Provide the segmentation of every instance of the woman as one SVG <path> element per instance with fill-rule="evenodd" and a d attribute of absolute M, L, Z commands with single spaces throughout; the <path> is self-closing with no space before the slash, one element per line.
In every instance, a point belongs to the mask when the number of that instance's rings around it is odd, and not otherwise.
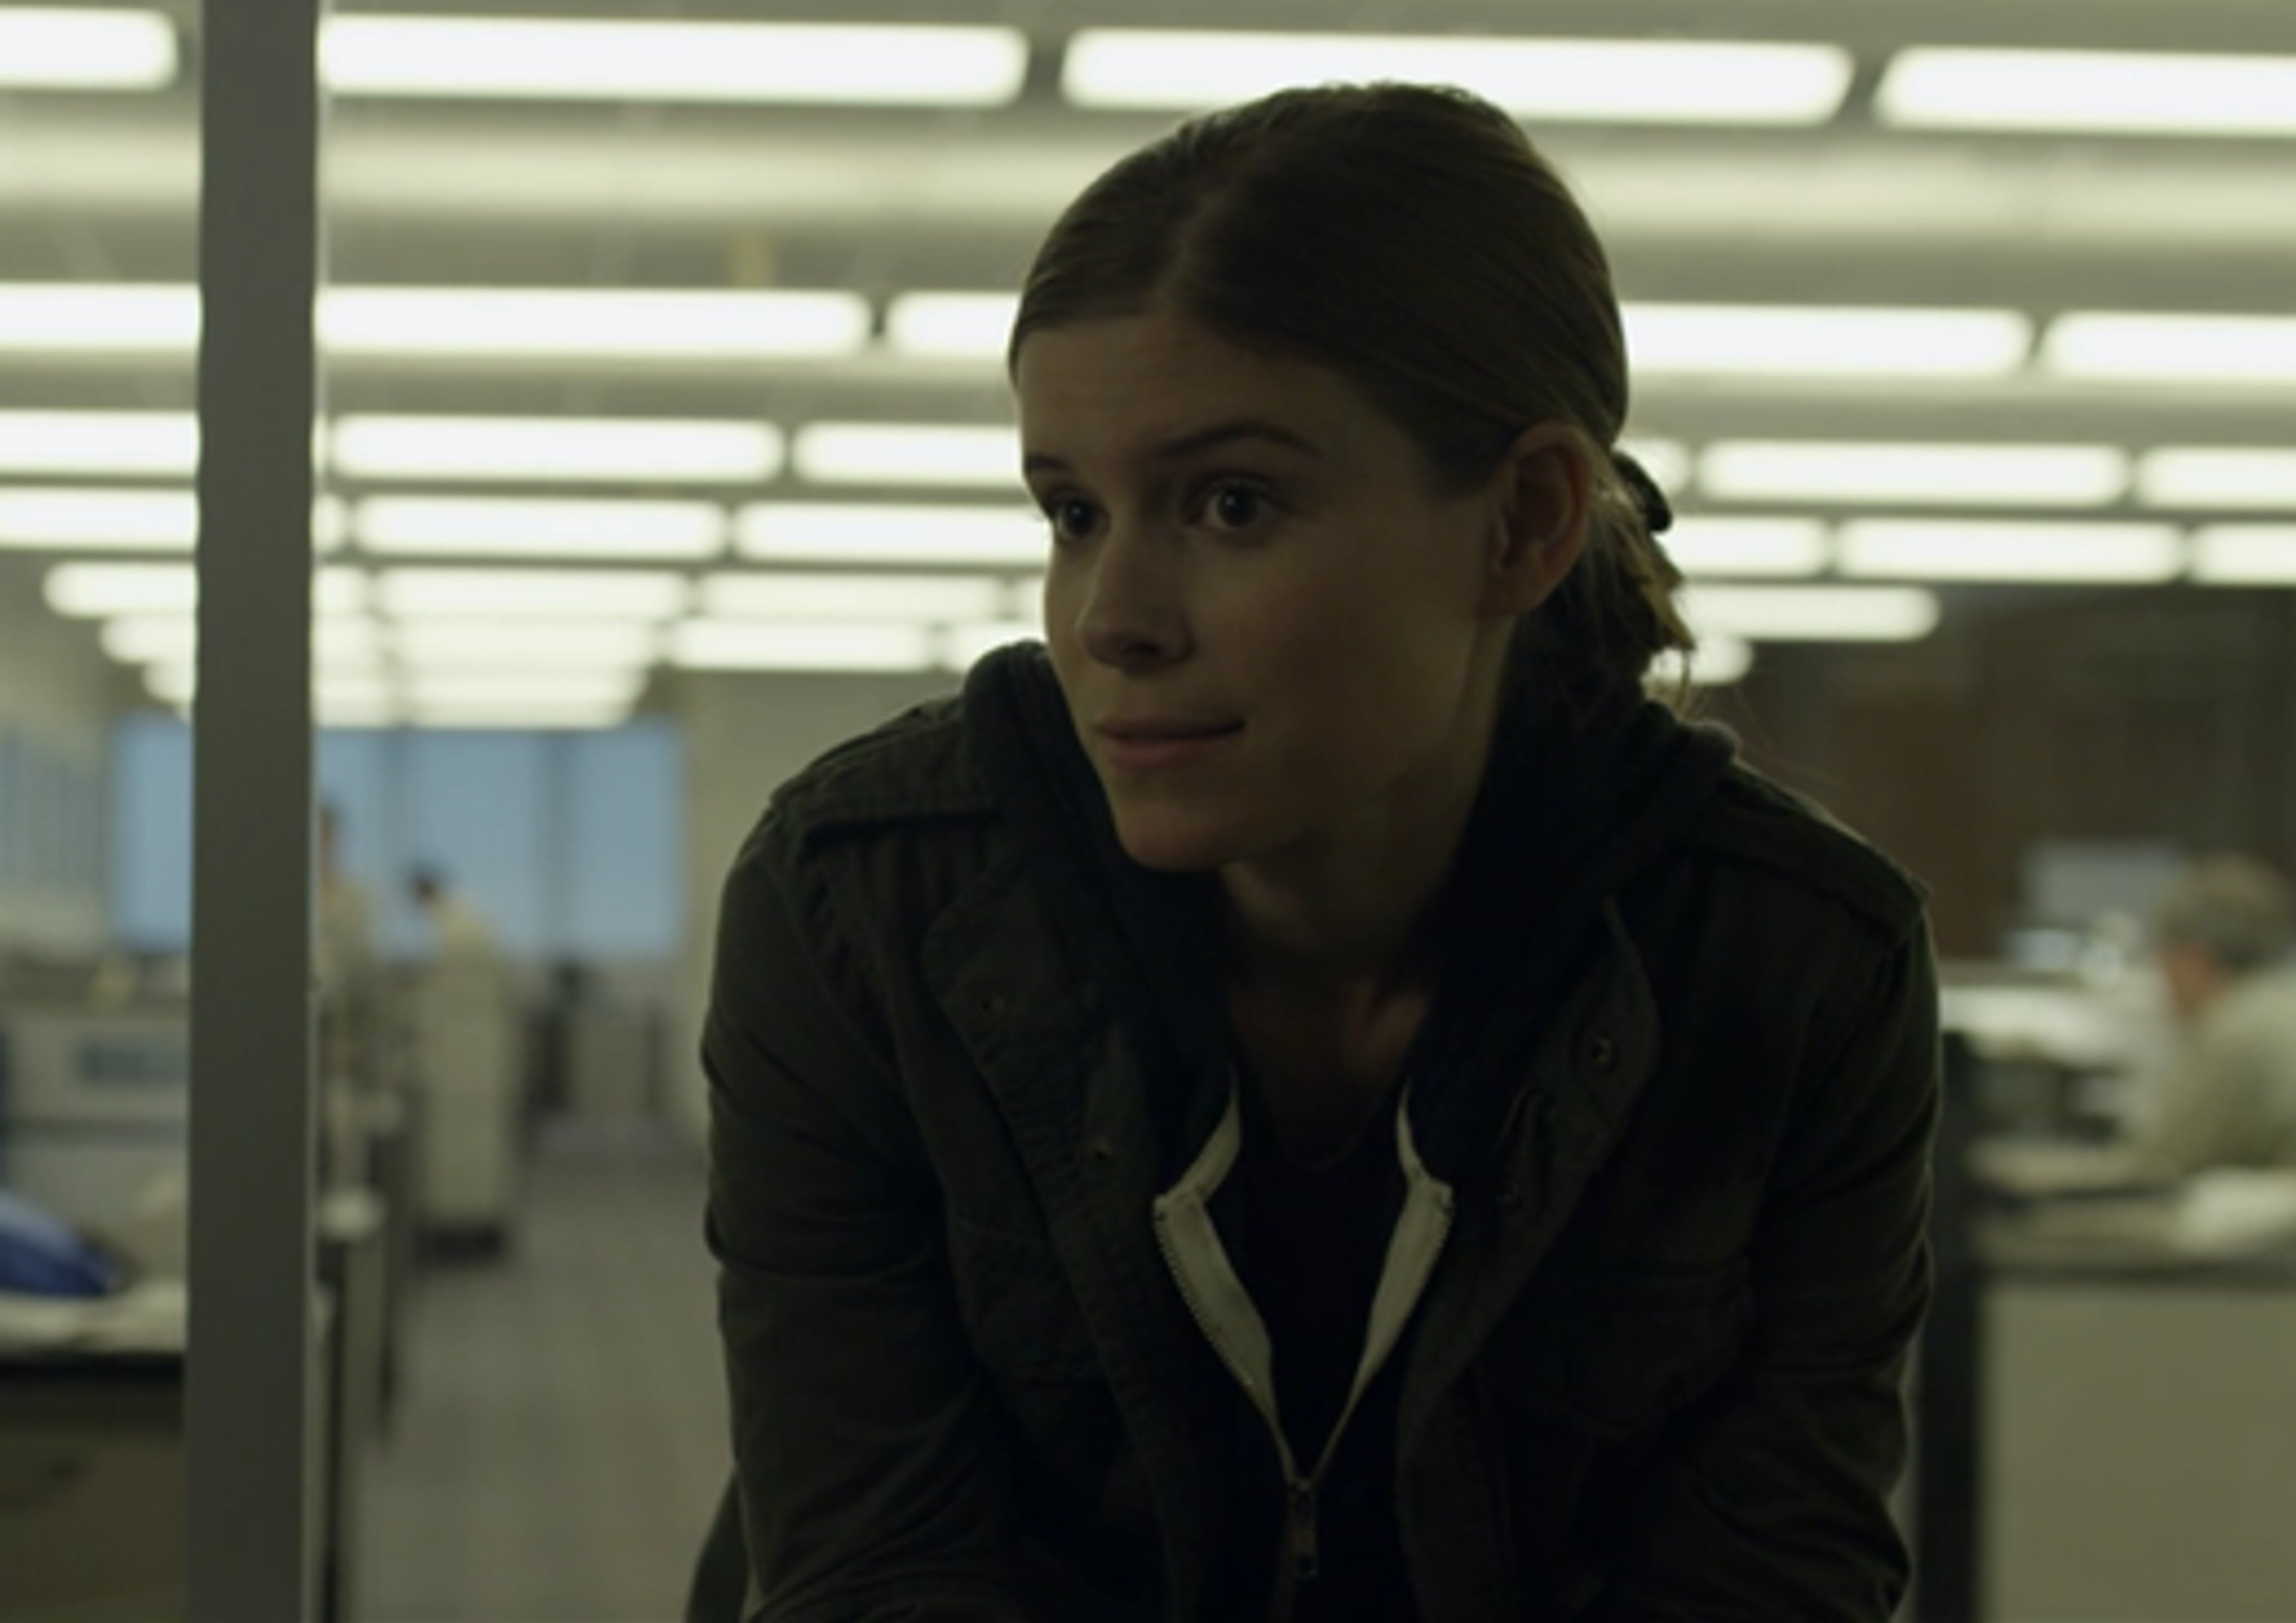
<path fill-rule="evenodd" d="M 1462 94 L 1396 86 L 1289 93 L 1193 123 L 1116 166 L 1066 211 L 1031 269 L 1010 348 L 1028 480 L 1051 526 L 1046 640 L 984 660 L 964 688 L 832 753 L 777 795 L 728 881 L 705 1057 L 714 1087 L 711 1204 L 754 1619 L 1887 1619 L 1907 1567 L 1884 1502 L 1906 1450 L 1900 1376 L 1927 1296 L 1926 1158 L 1936 1104 L 1935 988 L 1919 890 L 1882 859 L 1642 693 L 1652 659 L 1690 642 L 1671 603 L 1663 497 L 1614 446 L 1628 404 L 1623 342 L 1603 253 L 1568 193 L 1502 113 Z"/>

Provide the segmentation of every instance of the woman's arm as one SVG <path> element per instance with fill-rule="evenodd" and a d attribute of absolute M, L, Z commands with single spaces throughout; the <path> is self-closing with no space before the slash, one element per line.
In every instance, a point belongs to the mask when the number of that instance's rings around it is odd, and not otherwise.
<path fill-rule="evenodd" d="M 877 1004 L 837 930 L 825 885 L 768 820 L 746 848 L 726 888 L 703 1053 L 710 1090 L 709 1244 L 720 1266 L 720 1323 L 727 1357 L 742 1527 L 753 1569 L 749 1623 L 1005 1623 L 1027 1615 L 1013 1590 L 1014 1532 L 1003 1426 L 961 1325 L 943 1252 L 935 1180 L 868 1012 Z"/>
<path fill-rule="evenodd" d="M 1936 972 L 1924 926 L 1921 927 L 1834 996 L 1832 1029 L 1814 1034 L 1818 1065 L 1808 1077 L 1759 1215 L 1751 1256 L 1757 1328 L 1743 1365 L 1671 1426 L 1665 1455 L 1638 1495 L 1631 1529 L 1593 1615 L 1603 1623 L 1887 1623 L 1906 1587 L 1909 1561 L 1888 1501 L 1907 1456 L 1907 1417 L 1901 1389 L 1911 1345 L 1929 1301 L 1930 1157 L 1939 1100 Z"/>

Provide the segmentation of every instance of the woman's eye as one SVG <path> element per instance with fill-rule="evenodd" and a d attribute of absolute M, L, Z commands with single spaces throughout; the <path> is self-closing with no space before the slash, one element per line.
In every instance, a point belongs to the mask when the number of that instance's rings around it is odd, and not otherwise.
<path fill-rule="evenodd" d="M 1261 493 L 1249 487 L 1239 485 L 1224 485 L 1213 488 L 1204 507 L 1206 518 L 1217 527 L 1226 529 L 1247 529 L 1265 515 L 1267 504 Z"/>
<path fill-rule="evenodd" d="M 1045 511 L 1056 540 L 1078 540 L 1090 533 L 1095 521 L 1094 511 L 1089 504 L 1076 499 L 1057 499 L 1046 504 Z"/>

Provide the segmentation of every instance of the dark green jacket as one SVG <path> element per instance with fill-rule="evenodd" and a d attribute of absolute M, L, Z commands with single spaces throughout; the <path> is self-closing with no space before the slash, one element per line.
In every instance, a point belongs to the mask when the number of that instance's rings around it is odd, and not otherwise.
<path fill-rule="evenodd" d="M 1905 1588 L 1907 1559 L 1885 1502 L 1906 1455 L 1902 1373 L 1928 1295 L 1928 1155 L 1937 1106 L 1936 988 L 1919 888 L 1870 848 L 1734 760 L 1726 734 L 1680 724 L 1654 704 L 1613 709 L 1565 739 L 1511 707 L 1443 908 L 1452 969 L 1406 1064 L 1411 1133 L 1445 1191 L 1447 1237 L 1401 1348 L 1392 1424 L 1394 1508 L 1420 1615 L 1433 1623 L 1559 1619 L 1883 1623 Z M 728 879 L 704 1055 L 713 1090 L 709 1238 L 718 1261 L 753 1620 L 1181 1619 L 1231 1615 L 1210 1568 L 1267 1463 L 1159 1247 L 1151 1214 L 1220 1123 L 1230 1085 L 1204 876 L 1153 875 L 1122 858 L 1042 655 L 1032 644 L 984 660 L 960 699 L 924 706 L 830 754 L 777 794 Z"/>

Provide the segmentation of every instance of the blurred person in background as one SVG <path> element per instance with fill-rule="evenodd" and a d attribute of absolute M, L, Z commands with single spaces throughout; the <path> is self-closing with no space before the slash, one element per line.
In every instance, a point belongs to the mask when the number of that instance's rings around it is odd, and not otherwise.
<path fill-rule="evenodd" d="M 2218 855 L 2198 861 L 2169 888 L 2157 909 L 2154 932 L 2160 971 L 2182 1029 L 2176 1056 L 2152 1088 L 2149 1109 L 2121 1152 L 2132 1177 L 2182 1177 L 2213 1167 L 2296 1168 L 2296 899 L 2286 879 L 2262 862 L 2238 855 Z"/>
<path fill-rule="evenodd" d="M 423 915 L 430 935 L 430 962 L 439 968 L 492 966 L 496 957 L 493 933 L 482 914 L 455 889 L 448 877 L 437 867 L 426 866 L 414 870 L 408 881 L 408 892 Z"/>
<path fill-rule="evenodd" d="M 702 1056 L 712 1086 L 709 1238 L 718 1263 L 737 1474 L 692 1607 L 728 1620 L 1414 1619 L 1449 1623 L 1723 1618 L 1885 1623 L 1906 1588 L 1909 1561 L 1888 1502 L 1908 1451 L 1902 1377 L 1929 1296 L 1929 1160 L 1938 1106 L 1937 990 L 1922 889 L 1882 856 L 1734 758 L 1734 742 L 1644 694 L 1652 660 L 1687 648 L 1660 489 L 1617 445 L 1628 406 L 1625 344 L 1604 253 L 1568 189 L 1504 111 L 1461 92 L 1390 85 L 1290 92 L 1187 124 L 1103 174 L 1060 218 L 1029 275 L 1009 351 L 1028 481 L 1050 525 L 1046 640 L 989 654 L 954 695 L 842 746 L 779 791 L 727 880 Z"/>

